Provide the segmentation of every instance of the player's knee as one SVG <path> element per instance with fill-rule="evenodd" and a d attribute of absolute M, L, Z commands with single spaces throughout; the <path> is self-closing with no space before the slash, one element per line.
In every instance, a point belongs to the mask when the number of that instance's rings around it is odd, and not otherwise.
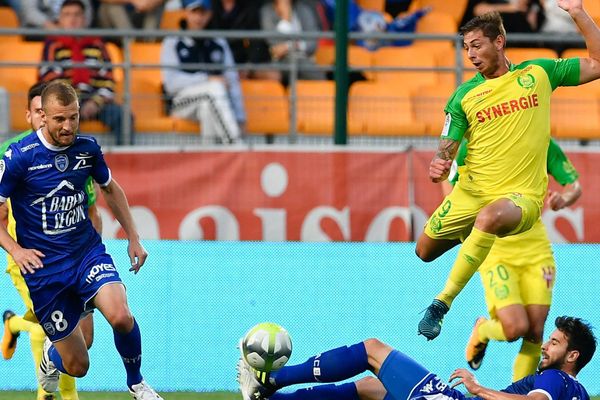
<path fill-rule="evenodd" d="M 529 329 L 529 330 L 525 336 L 524 334 L 524 338 L 531 342 L 536 343 L 541 343 L 543 340 L 543 332 L 544 328 L 542 324 L 542 326 L 536 326 L 532 324 Z"/>
<path fill-rule="evenodd" d="M 423 261 L 425 262 L 429 262 L 434 261 L 436 257 L 424 246 L 417 243 L 415 250 L 416 255 Z"/>
<path fill-rule="evenodd" d="M 126 333 L 130 332 L 133 327 L 134 323 L 133 317 L 128 308 L 125 307 L 111 314 L 109 322 L 114 330 L 120 333 Z"/>
<path fill-rule="evenodd" d="M 379 351 L 388 347 L 387 345 L 380 340 L 376 338 L 369 338 L 371 339 L 367 339 L 362 343 L 364 343 L 367 354 L 370 355 L 376 354 Z"/>
<path fill-rule="evenodd" d="M 506 337 L 507 341 L 514 341 L 526 336 L 529 330 L 529 324 L 527 320 L 515 320 L 508 324 L 503 324 L 503 330 Z"/>
<path fill-rule="evenodd" d="M 84 377 L 87 373 L 89 369 L 89 357 L 83 357 L 79 359 L 74 359 L 69 361 L 63 360 L 64 366 L 69 375 L 78 378 Z"/>

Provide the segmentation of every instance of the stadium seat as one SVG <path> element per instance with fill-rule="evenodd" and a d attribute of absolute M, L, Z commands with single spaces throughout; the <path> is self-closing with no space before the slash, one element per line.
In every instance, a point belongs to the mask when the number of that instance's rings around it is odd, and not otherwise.
<path fill-rule="evenodd" d="M 514 64 L 518 64 L 525 61 L 534 59 L 545 58 L 549 58 L 554 59 L 558 57 L 557 53 L 553 50 L 548 48 L 507 48 L 505 53 L 509 60 Z"/>
<path fill-rule="evenodd" d="M 122 51 L 119 46 L 111 42 L 107 42 L 106 47 L 110 57 L 111 63 L 116 64 L 123 64 L 123 58 Z M 113 76 L 115 81 L 116 87 L 115 91 L 118 93 L 122 93 L 122 86 L 124 78 L 124 72 L 122 67 L 113 67 Z"/>
<path fill-rule="evenodd" d="M 592 91 L 580 90 L 581 87 L 561 87 L 555 90 L 552 96 L 551 105 L 551 119 L 552 131 L 555 137 L 563 139 L 596 139 L 600 138 L 600 103 L 597 94 Z"/>
<path fill-rule="evenodd" d="M 431 51 L 421 47 L 411 46 L 406 47 L 383 47 L 372 53 L 373 66 L 378 67 L 402 67 L 425 68 L 432 68 L 436 66 L 435 58 Z M 374 80 L 378 82 L 383 82 L 392 83 L 397 82 L 411 90 L 418 90 L 419 87 L 433 85 L 438 83 L 438 75 L 434 70 L 425 71 L 374 71 Z"/>
<path fill-rule="evenodd" d="M 372 82 L 364 81 L 355 83 L 350 87 L 349 96 L 349 121 L 353 121 L 349 126 L 349 133 L 354 135 L 359 134 L 364 134 L 378 136 L 388 136 L 405 135 L 414 136 L 423 135 L 427 129 L 425 124 L 416 120 L 409 91 L 405 88 L 403 84 L 387 82 Z"/>
<path fill-rule="evenodd" d="M 20 26 L 17 14 L 12 8 L 3 6 L 0 9 L 0 28 L 17 28 Z M 22 41 L 22 35 L 4 35 L 0 37 L 0 41 L 4 42 L 7 41 Z"/>
<path fill-rule="evenodd" d="M 468 0 L 454 0 L 450 1 L 446 0 L 413 0 L 410 5 L 409 11 L 414 11 L 426 7 L 431 7 L 432 11 L 441 13 L 446 14 L 452 17 L 458 25 L 461 21 L 463 16 L 468 2 Z"/>
<path fill-rule="evenodd" d="M 350 45 L 348 48 L 348 65 L 351 67 L 360 69 L 372 67 L 372 53 L 362 46 Z M 315 54 L 315 60 L 318 65 L 327 66 L 332 66 L 335 62 L 336 55 L 335 54 L 335 46 L 331 45 L 319 45 Z M 373 76 L 372 72 L 364 71 L 365 76 L 371 80 Z"/>
<path fill-rule="evenodd" d="M 30 128 L 24 117 L 27 104 L 27 93 L 29 89 L 38 79 L 38 65 L 42 56 L 43 43 L 39 42 L 0 41 L 0 84 L 3 87 L 8 91 L 10 99 L 11 121 L 11 130 L 20 131 Z M 17 63 L 31 63 L 31 66 L 5 66 L 1 64 L 8 62 Z"/>
<path fill-rule="evenodd" d="M 334 126 L 334 109 L 335 83 L 332 81 L 298 81 L 296 88 L 297 124 L 298 131 L 305 134 L 325 134 L 329 135 L 333 132 Z"/>
<path fill-rule="evenodd" d="M 456 67 L 456 48 L 449 48 L 436 56 L 436 66 L 441 67 Z M 464 68 L 462 76 L 462 82 L 465 82 L 475 76 L 477 72 L 468 58 L 466 51 L 461 49 L 460 54 Z M 456 71 L 451 71 L 447 72 L 438 72 L 438 80 L 443 83 L 450 82 L 453 84 L 456 82 Z"/>
<path fill-rule="evenodd" d="M 362 8 L 364 9 L 377 11 L 381 12 L 384 12 L 385 8 L 385 0 L 357 0 L 357 4 Z"/>
<path fill-rule="evenodd" d="M 281 83 L 275 80 L 242 80 L 241 85 L 245 109 L 247 115 L 246 132 L 250 134 L 288 134 L 289 130 L 289 113 L 287 97 L 284 89 Z"/>
<path fill-rule="evenodd" d="M 169 30 L 180 30 L 180 23 L 181 19 L 183 19 L 185 14 L 185 10 L 181 9 L 175 9 L 173 10 L 165 10 L 161 16 L 160 29 Z"/>
<path fill-rule="evenodd" d="M 452 81 L 448 81 L 441 84 L 422 88 L 417 93 L 412 96 L 413 104 L 415 111 L 416 120 L 422 122 L 426 125 L 426 135 L 439 136 L 442 130 L 444 122 L 444 108 L 449 98 L 456 88 L 456 86 Z"/>
<path fill-rule="evenodd" d="M 416 33 L 427 34 L 434 34 L 457 35 L 457 23 L 452 17 L 447 14 L 433 11 L 429 13 L 418 21 L 417 26 Z M 448 49 L 454 49 L 454 42 L 452 41 L 414 40 L 413 46 L 425 47 L 430 51 L 434 53 L 434 58 Z"/>
<path fill-rule="evenodd" d="M 173 132 L 186 133 L 200 133 L 200 124 L 193 121 L 187 121 L 168 116 L 165 111 L 165 105 L 163 100 L 162 81 L 160 67 L 154 68 L 133 68 L 131 74 L 131 104 L 135 119 L 135 131 L 141 133 L 169 133 Z M 151 43 L 133 42 L 131 46 L 131 60 L 133 64 L 153 64 L 158 65 L 160 61 L 160 43 Z"/>

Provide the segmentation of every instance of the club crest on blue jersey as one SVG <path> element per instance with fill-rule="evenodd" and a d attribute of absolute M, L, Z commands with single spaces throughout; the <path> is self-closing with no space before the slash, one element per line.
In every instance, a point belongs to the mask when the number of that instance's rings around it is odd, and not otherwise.
<path fill-rule="evenodd" d="M 69 164 L 69 160 L 66 154 L 57 154 L 54 161 L 56 168 L 61 172 L 65 172 Z"/>

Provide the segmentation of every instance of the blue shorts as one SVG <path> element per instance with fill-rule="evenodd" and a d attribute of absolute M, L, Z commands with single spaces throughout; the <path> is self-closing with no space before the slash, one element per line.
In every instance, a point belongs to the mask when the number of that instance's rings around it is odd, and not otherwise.
<path fill-rule="evenodd" d="M 379 372 L 378 378 L 382 382 L 388 393 L 396 400 L 463 400 L 467 397 L 461 392 L 451 388 L 436 375 L 432 373 L 416 362 L 409 357 L 394 349 L 385 360 Z"/>
<path fill-rule="evenodd" d="M 98 292 L 103 285 L 121 281 L 111 256 L 106 253 L 105 248 L 102 244 L 93 248 L 81 258 L 72 261 L 73 265 L 67 269 L 55 274 L 38 277 L 34 274 L 25 275 L 26 281 L 37 319 L 51 341 L 58 341 L 70 335 L 76 327 L 82 315 L 93 309 L 93 305 L 88 303 Z M 52 268 L 52 265 L 46 265 L 45 268 Z"/>

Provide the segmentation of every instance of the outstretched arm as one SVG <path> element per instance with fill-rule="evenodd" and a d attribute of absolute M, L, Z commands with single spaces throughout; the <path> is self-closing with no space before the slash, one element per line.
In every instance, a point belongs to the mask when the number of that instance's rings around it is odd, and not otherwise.
<path fill-rule="evenodd" d="M 118 183 L 113 178 L 107 186 L 101 188 L 104 194 L 105 200 L 111 209 L 117 220 L 121 225 L 125 232 L 129 241 L 128 252 L 131 263 L 130 271 L 137 273 L 144 263 L 148 254 L 142 245 L 139 240 L 139 235 L 135 226 L 125 193 Z"/>
<path fill-rule="evenodd" d="M 460 143 L 461 142 L 451 139 L 441 139 L 439 143 L 437 152 L 430 164 L 429 172 L 429 176 L 432 181 L 436 183 L 446 180 L 450 171 L 454 159 L 457 153 Z"/>
<path fill-rule="evenodd" d="M 585 83 L 600 78 L 600 30 L 594 21 L 585 10 L 581 0 L 558 0 L 559 7 L 568 12 L 571 17 L 574 21 L 582 34 L 585 40 L 589 56 L 588 58 L 581 58 L 580 65 L 580 83 Z"/>
<path fill-rule="evenodd" d="M 9 234 L 5 224 L 0 224 L 0 246 L 6 250 L 11 255 L 18 266 L 22 274 L 35 273 L 36 268 L 37 269 L 43 268 L 43 264 L 41 260 L 45 255 L 37 249 L 26 249 L 20 246 Z M 6 207 L 6 203 L 0 203 L 0 207 Z"/>
<path fill-rule="evenodd" d="M 547 396 L 539 392 L 534 392 L 527 395 L 512 394 L 487 388 L 479 384 L 472 373 L 464 369 L 457 369 L 452 374 L 450 378 L 450 382 L 457 380 L 452 385 L 453 388 L 461 384 L 463 384 L 470 393 L 485 400 L 550 400 Z"/>

